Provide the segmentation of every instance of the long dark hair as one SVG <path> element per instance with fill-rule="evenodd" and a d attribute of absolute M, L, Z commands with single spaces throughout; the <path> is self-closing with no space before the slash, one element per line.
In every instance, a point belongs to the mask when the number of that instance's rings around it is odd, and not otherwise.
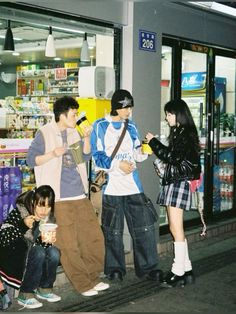
<path fill-rule="evenodd" d="M 16 199 L 16 204 L 21 205 L 23 205 L 28 211 L 31 215 L 34 215 L 35 207 L 37 205 L 41 206 L 45 206 L 46 204 L 46 198 L 48 201 L 47 205 L 52 208 L 51 209 L 49 216 L 49 220 L 51 221 L 55 220 L 54 215 L 55 194 L 53 189 L 48 185 L 43 185 L 39 187 L 30 191 L 25 192 L 18 196 L 17 201 Z"/>
<path fill-rule="evenodd" d="M 170 101 L 165 104 L 164 109 L 166 115 L 167 111 L 168 113 L 175 114 L 176 118 L 176 126 L 172 127 L 171 128 L 169 138 L 169 143 L 172 144 L 173 138 L 173 134 L 174 128 L 175 130 L 177 126 L 184 129 L 189 135 L 189 136 L 193 142 L 195 147 L 197 151 L 200 151 L 200 147 L 198 134 L 197 129 L 195 124 L 190 110 L 187 104 L 184 100 L 180 99 L 176 99 Z"/>

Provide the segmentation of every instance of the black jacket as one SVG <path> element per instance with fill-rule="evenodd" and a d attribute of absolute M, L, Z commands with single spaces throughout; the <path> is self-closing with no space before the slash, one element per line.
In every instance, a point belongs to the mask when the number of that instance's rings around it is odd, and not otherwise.
<path fill-rule="evenodd" d="M 21 283 L 27 260 L 27 254 L 32 245 L 38 245 L 46 248 L 52 245 L 48 243 L 42 242 L 40 233 L 39 232 L 39 222 L 34 222 L 34 226 L 31 230 L 26 226 L 24 222 L 24 218 L 31 214 L 28 211 L 23 205 L 17 204 L 16 209 L 12 210 L 5 221 L 0 228 L 0 277 L 9 285 L 14 288 L 19 289 Z"/>
<path fill-rule="evenodd" d="M 200 158 L 199 147 L 197 142 L 196 144 L 196 136 L 194 137 L 191 132 L 183 127 L 175 127 L 173 130 L 173 141 L 172 145 L 166 146 L 163 144 L 155 137 L 150 140 L 149 144 L 153 151 L 155 155 L 165 163 L 165 168 L 164 175 L 162 181 L 162 185 L 167 185 L 175 182 L 188 180 L 192 180 L 199 179 L 201 171 Z"/>

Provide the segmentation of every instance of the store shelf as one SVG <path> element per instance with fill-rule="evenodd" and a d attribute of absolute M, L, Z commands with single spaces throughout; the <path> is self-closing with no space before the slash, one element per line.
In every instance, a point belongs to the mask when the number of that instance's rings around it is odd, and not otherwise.
<path fill-rule="evenodd" d="M 78 95 L 78 68 L 55 68 L 53 69 L 27 70 L 25 71 L 17 71 L 16 97 L 45 97 L 63 94 L 67 93 L 68 94 Z M 66 88 L 70 89 L 73 88 L 73 91 L 69 90 L 62 90 Z M 58 89 L 56 91 L 52 89 Z"/>

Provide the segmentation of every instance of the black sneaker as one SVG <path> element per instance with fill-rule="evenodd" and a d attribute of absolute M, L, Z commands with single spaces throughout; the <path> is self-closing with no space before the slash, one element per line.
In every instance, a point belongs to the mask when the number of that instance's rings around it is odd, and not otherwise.
<path fill-rule="evenodd" d="M 121 281 L 123 280 L 123 276 L 121 272 L 119 271 L 113 271 L 112 273 L 108 275 L 108 279 L 111 280 L 116 280 Z"/>
<path fill-rule="evenodd" d="M 161 283 L 163 282 L 163 274 L 162 270 L 153 270 L 151 271 L 147 274 L 146 279 L 150 280 L 155 281 L 160 284 Z"/>

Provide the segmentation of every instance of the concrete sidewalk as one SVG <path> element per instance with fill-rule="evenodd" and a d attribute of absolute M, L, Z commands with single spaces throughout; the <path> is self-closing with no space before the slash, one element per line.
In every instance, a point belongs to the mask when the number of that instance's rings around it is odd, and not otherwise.
<path fill-rule="evenodd" d="M 111 283 L 110 289 L 105 292 L 101 292 L 98 296 L 86 298 L 78 294 L 68 282 L 63 284 L 58 281 L 54 291 L 62 296 L 62 301 L 54 304 L 45 302 L 42 308 L 34 310 L 29 310 L 23 309 L 21 312 L 97 312 L 200 312 L 222 313 L 236 312 L 236 218 L 225 222 L 219 222 L 209 227 L 208 236 L 203 239 L 199 238 L 198 229 L 187 232 L 187 237 L 189 241 L 190 253 L 196 278 L 196 283 L 182 288 L 173 288 L 169 289 L 158 287 L 155 282 L 139 279 L 135 276 L 131 264 L 122 283 Z M 171 266 L 172 260 L 171 239 L 167 236 L 160 237 L 160 249 L 162 249 L 160 256 L 160 266 L 165 271 L 169 270 Z M 18 311 L 20 307 L 14 302 L 8 312 L 13 312 Z"/>

